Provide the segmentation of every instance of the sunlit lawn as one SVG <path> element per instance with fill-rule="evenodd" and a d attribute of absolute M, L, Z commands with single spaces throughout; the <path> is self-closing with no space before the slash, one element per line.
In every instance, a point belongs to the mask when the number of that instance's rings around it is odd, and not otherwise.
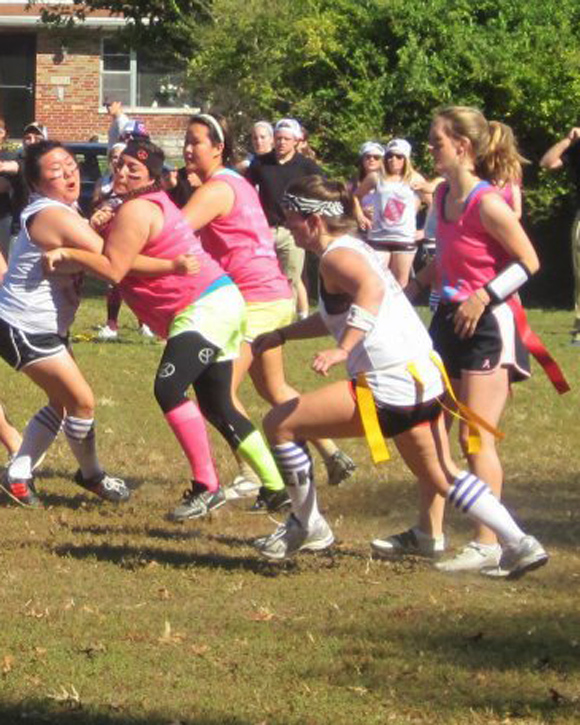
<path fill-rule="evenodd" d="M 269 517 L 247 514 L 247 503 L 225 506 L 207 520 L 175 527 L 163 518 L 187 486 L 187 466 L 152 397 L 152 379 L 162 347 L 138 338 L 135 321 L 125 309 L 122 316 L 122 343 L 76 343 L 75 353 L 96 394 L 99 446 L 108 471 L 126 477 L 135 491 L 131 503 L 117 508 L 89 498 L 70 481 L 76 467 L 63 439 L 56 442 L 36 480 L 46 508 L 36 512 L 5 506 L 0 509 L 3 546 L 0 552 L 0 723 L 199 723 L 248 725 L 354 723 L 572 723 L 580 721 L 579 512 L 579 349 L 568 346 L 569 313 L 533 311 L 529 317 L 562 365 L 576 389 L 560 399 L 537 367 L 532 381 L 517 387 L 503 426 L 507 434 L 502 447 L 507 479 L 505 499 L 525 526 L 545 543 L 553 558 L 548 566 L 517 583 L 488 581 L 476 576 L 445 577 L 421 561 L 379 562 L 369 559 L 369 539 L 400 530 L 414 522 L 416 496 L 413 481 L 398 460 L 373 469 L 363 442 L 346 441 L 345 448 L 357 461 L 358 472 L 347 486 L 330 490 L 320 469 L 320 499 L 339 541 L 332 552 L 277 565 L 261 561 L 250 545 L 253 538 L 275 528 Z M 19 428 L 44 401 L 26 379 L 1 365 L 2 400 Z M 288 376 L 298 388 L 309 389 L 319 384 L 308 365 L 317 341 L 285 348 Z M 74 332 L 87 332 L 104 317 L 104 300 L 86 300 Z M 216 457 L 224 483 L 234 476 L 233 460 L 222 441 L 214 436 Z M 450 514 L 448 533 L 453 547 L 468 541 L 469 525 Z M 248 385 L 242 396 L 256 422 L 266 410 Z"/>

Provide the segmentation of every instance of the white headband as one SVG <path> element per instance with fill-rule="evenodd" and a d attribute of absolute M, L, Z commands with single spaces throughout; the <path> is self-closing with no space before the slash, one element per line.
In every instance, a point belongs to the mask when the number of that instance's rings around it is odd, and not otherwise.
<path fill-rule="evenodd" d="M 359 149 L 359 156 L 362 157 L 368 154 L 378 155 L 384 158 L 385 150 L 383 146 L 377 142 L 372 141 L 368 141 L 363 143 Z"/>
<path fill-rule="evenodd" d="M 255 123 L 254 122 L 253 129 L 258 129 L 256 128 L 262 127 L 266 129 L 270 136 L 273 136 L 274 132 L 272 125 L 267 121 L 259 121 Z"/>
<path fill-rule="evenodd" d="M 292 194 L 284 193 L 282 200 L 282 206 L 305 215 L 316 214 L 329 217 L 341 216 L 345 213 L 343 204 L 338 201 L 326 201 L 301 197 Z"/>
<path fill-rule="evenodd" d="M 300 124 L 294 119 L 289 118 L 285 118 L 277 121 L 274 131 L 275 133 L 282 130 L 287 130 L 294 136 L 297 141 L 302 140 L 303 136 L 302 130 Z"/>
<path fill-rule="evenodd" d="M 209 123 L 216 132 L 221 143 L 225 143 L 224 131 L 221 126 L 215 118 L 211 114 L 199 113 L 192 117 L 192 122 L 196 122 L 196 119 L 201 119 Z"/>

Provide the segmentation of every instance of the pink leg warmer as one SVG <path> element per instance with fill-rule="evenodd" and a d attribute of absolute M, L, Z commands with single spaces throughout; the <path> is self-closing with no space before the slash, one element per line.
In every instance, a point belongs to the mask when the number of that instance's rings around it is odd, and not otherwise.
<path fill-rule="evenodd" d="M 205 422 L 196 404 L 192 401 L 188 400 L 170 411 L 164 414 L 167 421 L 179 442 L 191 466 L 192 477 L 195 481 L 204 485 L 213 492 L 218 489 L 219 483 L 212 457 Z"/>

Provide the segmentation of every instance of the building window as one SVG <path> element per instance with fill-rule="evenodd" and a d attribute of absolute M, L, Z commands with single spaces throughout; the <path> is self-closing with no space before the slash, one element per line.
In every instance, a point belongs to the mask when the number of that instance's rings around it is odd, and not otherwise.
<path fill-rule="evenodd" d="M 120 100 L 124 106 L 132 108 L 189 108 L 192 104 L 191 94 L 185 87 L 185 71 L 168 68 L 167 63 L 141 52 L 128 49 L 117 40 L 112 38 L 104 38 L 102 42 L 101 61 L 101 99 L 109 97 Z"/>

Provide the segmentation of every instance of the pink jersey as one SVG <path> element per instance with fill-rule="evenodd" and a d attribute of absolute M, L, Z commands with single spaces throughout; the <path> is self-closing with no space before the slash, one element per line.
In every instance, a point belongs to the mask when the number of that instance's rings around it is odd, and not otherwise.
<path fill-rule="evenodd" d="M 215 174 L 208 183 L 225 182 L 234 191 L 234 206 L 226 216 L 214 219 L 199 231 L 203 247 L 221 266 L 236 284 L 247 302 L 264 302 L 290 298 L 292 294 L 288 280 L 282 272 L 275 252 L 274 241 L 255 188 L 236 172 L 224 169 Z"/>
<path fill-rule="evenodd" d="M 477 289 L 483 286 L 497 275 L 512 259 L 496 239 L 485 230 L 480 218 L 479 202 L 484 195 L 491 193 L 501 196 L 498 189 L 486 182 L 481 182 L 473 189 L 466 202 L 463 212 L 457 221 L 446 221 L 444 211 L 445 198 L 449 188 L 447 183 L 440 184 L 436 191 L 436 203 L 438 212 L 437 227 L 437 251 L 436 255 L 437 273 L 441 298 L 446 302 L 460 302 L 466 299 Z"/>
<path fill-rule="evenodd" d="M 181 254 L 194 254 L 201 265 L 199 272 L 192 275 L 183 275 L 169 274 L 157 276 L 146 276 L 128 275 L 119 283 L 123 298 L 138 318 L 147 324 L 155 333 L 163 338 L 167 337 L 170 325 L 176 314 L 201 297 L 210 286 L 225 274 L 218 264 L 204 251 L 199 238 L 192 230 L 179 210 L 163 190 L 146 194 L 139 198 L 159 204 L 163 212 L 164 222 L 161 232 L 153 239 L 149 240 L 141 251 L 143 255 L 164 259 L 173 259 Z"/>

